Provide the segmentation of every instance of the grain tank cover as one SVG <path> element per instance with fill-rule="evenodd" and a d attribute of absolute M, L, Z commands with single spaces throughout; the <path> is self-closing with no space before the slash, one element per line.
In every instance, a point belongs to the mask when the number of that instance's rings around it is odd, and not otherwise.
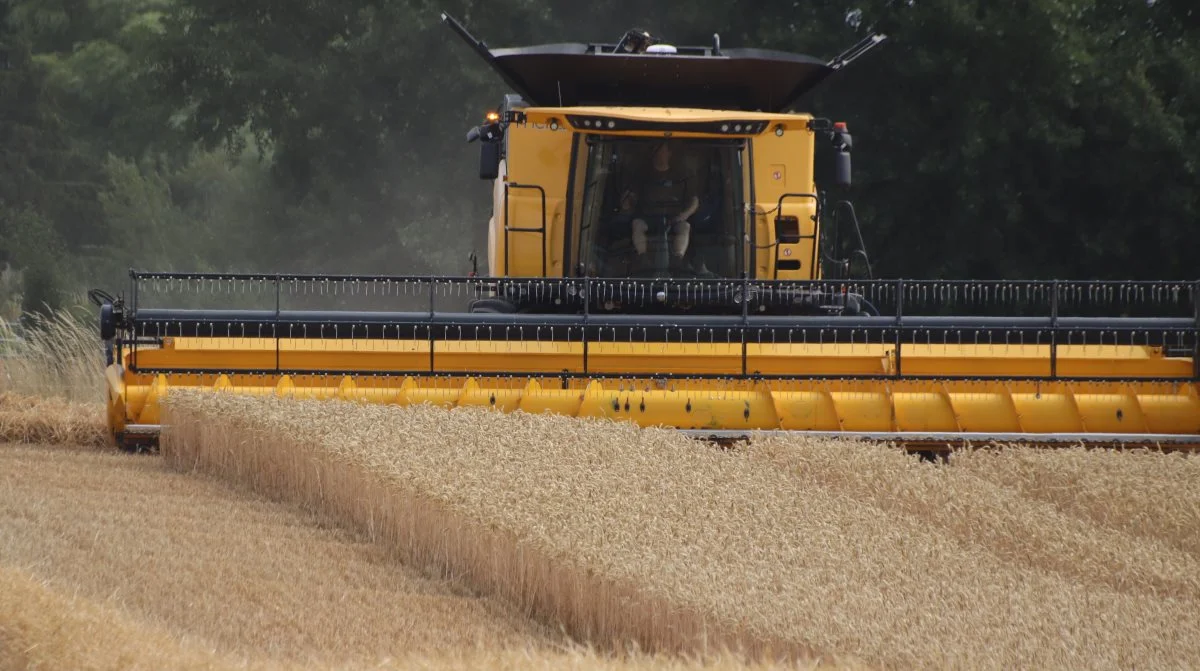
<path fill-rule="evenodd" d="M 675 107 L 772 112 L 782 111 L 846 63 L 837 59 L 828 63 L 811 56 L 763 49 L 677 46 L 659 53 L 625 51 L 617 44 L 562 43 L 495 49 L 476 39 L 458 22 L 443 13 L 443 19 L 518 93 L 533 106 L 636 106 Z"/>

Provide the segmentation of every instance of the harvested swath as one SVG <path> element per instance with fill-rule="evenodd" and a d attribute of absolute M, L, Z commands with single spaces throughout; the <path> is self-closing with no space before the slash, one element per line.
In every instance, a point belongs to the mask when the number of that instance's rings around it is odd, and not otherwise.
<path fill-rule="evenodd" d="M 74 402 L 56 398 L 49 398 L 8 393 L 0 393 L 0 442 L 9 442 L 96 447 L 111 447 L 113 442 L 107 430 L 103 404 Z"/>
<path fill-rule="evenodd" d="M 430 585 L 410 601 L 394 587 L 415 582 L 408 571 L 375 557 L 380 552 L 283 506 L 269 504 L 205 479 L 188 477 L 163 469 L 159 460 L 83 450 L 0 445 L 0 562 L 0 604 L 0 671 L 37 668 L 87 671 L 141 669 L 614 669 L 747 669 L 735 658 L 688 660 L 634 655 L 619 661 L 576 646 L 539 645 L 534 634 L 526 645 L 493 637 L 468 646 L 461 632 L 481 624 L 477 612 L 462 608 L 457 622 L 438 618 L 437 587 Z M 429 630 L 431 646 L 395 633 L 405 616 Z M 290 618 L 294 636 L 281 631 L 278 619 L 299 601 L 302 605 Z M 373 646 L 372 629 L 388 637 L 387 648 Z M 519 614 L 510 614 L 518 632 L 530 629 Z M 143 562 L 168 557 L 169 568 L 161 569 Z M 472 601 L 472 596 L 442 596 L 442 601 Z M 365 599 L 372 582 L 382 587 Z M 206 609 L 203 595 L 220 607 Z"/>
<path fill-rule="evenodd" d="M 260 664 L 244 664 L 196 646 L 186 646 L 163 629 L 134 621 L 120 611 L 81 597 L 56 591 L 26 572 L 0 566 L 0 671 L 17 671 L 27 669 L 70 669 L 81 671 L 157 669 L 268 668 Z"/>
<path fill-rule="evenodd" d="M 802 482 L 827 488 L 887 512 L 907 516 L 921 524 L 941 530 L 944 536 L 967 547 L 984 548 L 1006 564 L 1070 577 L 1074 582 L 1107 586 L 1115 591 L 1200 601 L 1200 559 L 1176 547 L 1178 541 L 1191 538 L 1200 527 L 1200 507 L 1178 506 L 1173 494 L 1196 497 L 1200 483 L 1185 481 L 1187 472 L 1200 481 L 1200 469 L 1179 459 L 1158 460 L 1160 476 L 1173 464 L 1184 468 L 1165 479 L 1166 484 L 1140 488 L 1127 477 L 1119 483 L 1108 477 L 1107 485 L 1124 484 L 1124 489 L 1108 490 L 1103 501 L 1094 485 L 1082 484 L 1092 477 L 1090 465 L 1099 455 L 1075 450 L 1046 451 L 1038 458 L 1023 457 L 1033 449 L 989 455 L 960 452 L 953 459 L 954 466 L 941 468 L 925 464 L 897 449 L 869 443 L 849 450 L 842 444 L 773 437 L 759 442 L 754 455 L 770 460 Z M 1133 533 L 1132 525 L 1111 526 L 1105 514 L 1077 516 L 1064 511 L 1038 494 L 1052 491 L 1055 498 L 1066 492 L 1060 487 L 1048 490 L 1038 478 L 1060 484 L 1076 479 L 1073 490 L 1090 489 L 1097 499 L 1091 510 L 1119 509 L 1139 520 L 1155 515 L 1166 517 L 1176 533 L 1156 539 Z M 1036 464 L 1040 477 L 1025 469 L 1027 487 L 1012 488 L 992 479 L 988 466 L 1003 473 L 1003 465 Z M 1139 458 L 1114 454 L 1108 461 L 1133 465 Z"/>
<path fill-rule="evenodd" d="M 172 395 L 164 450 L 175 465 L 215 471 L 273 494 L 329 511 L 344 521 L 368 529 L 407 560 L 451 571 L 588 640 L 618 645 L 630 640 L 651 650 L 691 650 L 717 645 L 802 654 L 811 650 L 896 666 L 1041 667 L 1193 666 L 1200 662 L 1200 626 L 1193 616 L 1200 604 L 1188 596 L 1172 598 L 1140 589 L 1116 590 L 1110 584 L 1052 570 L 1041 562 L 1012 563 L 985 546 L 964 541 L 904 510 L 882 508 L 852 488 L 806 480 L 779 466 L 779 451 L 757 446 L 742 454 L 708 449 L 669 431 L 641 431 L 627 425 L 466 409 L 405 408 L 204 394 Z M 898 468 L 879 474 L 902 484 L 911 474 Z M 1040 526 L 1049 518 L 1021 516 L 1018 523 Z M 960 497 L 975 495 L 971 480 L 963 481 Z"/>
<path fill-rule="evenodd" d="M 23 571 L 0 567 L 0 671 L 23 671 L 27 669 L 59 669 L 75 671 L 127 671 L 173 669 L 268 671 L 295 669 L 441 669 L 446 671 L 488 669 L 499 671 L 577 669 L 583 671 L 624 671 L 637 669 L 648 671 L 752 671 L 776 668 L 812 669 L 808 666 L 777 667 L 745 664 L 739 659 L 718 657 L 706 660 L 637 656 L 630 659 L 610 659 L 588 650 L 533 651 L 499 648 L 492 650 L 448 650 L 438 653 L 412 653 L 370 664 L 301 665 L 260 655 L 242 658 L 181 640 L 169 630 L 131 617 L 126 611 L 54 589 Z"/>
<path fill-rule="evenodd" d="M 109 602 L 138 619 L 161 624 L 210 648 L 243 656 L 264 656 L 320 665 L 345 662 L 369 665 L 402 652 L 435 654 L 446 648 L 544 650 L 554 647 L 562 639 L 497 600 L 476 596 L 453 582 L 434 580 L 390 561 L 383 549 L 322 519 L 210 479 L 187 476 L 168 468 L 161 459 L 111 452 L 11 445 L 0 447 L 0 565 L 22 568 L 84 597 Z"/>
<path fill-rule="evenodd" d="M 700 661 L 665 657 L 635 656 L 625 659 L 608 658 L 589 650 L 536 651 L 507 648 L 447 650 L 437 653 L 399 653 L 397 657 L 359 666 L 339 663 L 326 666 L 302 665 L 261 655 L 239 657 L 183 640 L 166 628 L 132 618 L 126 611 L 55 589 L 23 571 L 0 567 L 0 671 L 22 671 L 26 669 L 69 669 L 73 671 L 124 671 L 172 669 L 221 669 L 253 671 L 296 669 L 433 669 L 456 670 L 495 669 L 499 671 L 551 669 L 676 671 L 693 670 L 721 671 L 793 668 L 799 671 L 815 668 L 807 665 L 780 667 L 757 664 L 747 665 L 741 660 L 724 656 Z"/>
<path fill-rule="evenodd" d="M 1143 450 L 1124 452 L 1076 449 L 1051 452 L 1027 448 L 1008 447 L 1002 452 L 963 452 L 953 458 L 956 468 L 1012 488 L 1027 498 L 1047 503 L 1063 513 L 1137 537 L 1152 540 L 1200 558 L 1200 460 L 1193 455 Z"/>

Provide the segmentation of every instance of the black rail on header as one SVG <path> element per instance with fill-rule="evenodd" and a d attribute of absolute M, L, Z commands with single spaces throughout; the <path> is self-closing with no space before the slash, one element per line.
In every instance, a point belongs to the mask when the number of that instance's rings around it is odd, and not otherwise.
<path fill-rule="evenodd" d="M 678 278 L 655 279 L 627 278 L 501 278 L 428 275 L 376 275 L 148 272 L 131 270 L 132 311 L 153 306 L 138 302 L 150 296 L 261 295 L 276 297 L 376 298 L 398 308 L 407 299 L 422 299 L 421 309 L 433 309 L 436 300 L 496 297 L 542 306 L 537 312 L 581 313 L 710 314 L 842 314 L 858 312 L 872 316 L 1123 317 L 1189 318 L 1200 323 L 1200 280 L 1170 281 L 980 280 L 765 280 Z"/>
<path fill-rule="evenodd" d="M 767 343 L 890 343 L 899 335 L 904 343 L 1048 345 L 1055 341 L 1062 345 L 1136 345 L 1189 348 L 1196 344 L 1196 327 L 1190 318 L 1107 318 L 882 316 L 789 316 L 757 317 L 681 315 L 577 315 L 398 312 L 147 309 L 137 311 L 129 324 L 133 335 L 140 338 L 201 337 L 424 340 L 454 341 L 459 340 L 594 342 Z"/>

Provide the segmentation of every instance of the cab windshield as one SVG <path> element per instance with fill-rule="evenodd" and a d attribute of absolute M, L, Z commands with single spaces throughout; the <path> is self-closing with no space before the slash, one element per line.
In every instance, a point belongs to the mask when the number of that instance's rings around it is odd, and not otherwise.
<path fill-rule="evenodd" d="M 738 278 L 744 266 L 744 218 L 743 141 L 732 140 L 640 138 L 596 136 L 579 136 L 572 215 L 578 233 L 574 264 L 580 275 L 617 278 L 675 277 Z"/>

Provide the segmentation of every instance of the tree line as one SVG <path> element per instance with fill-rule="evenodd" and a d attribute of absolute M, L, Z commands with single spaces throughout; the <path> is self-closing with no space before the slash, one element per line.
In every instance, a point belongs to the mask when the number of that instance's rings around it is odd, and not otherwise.
<path fill-rule="evenodd" d="M 513 0 L 428 2 L 236 0 L 0 0 L 0 317 L 78 301 L 86 287 L 121 288 L 126 268 L 307 272 L 464 273 L 467 253 L 485 245 L 491 193 L 475 176 L 475 155 L 462 136 L 506 91 L 503 83 L 440 23 L 440 10 L 450 11 L 492 47 L 563 41 L 612 41 L 637 26 L 676 43 L 706 44 L 719 32 L 724 46 L 764 47 L 830 57 L 872 31 L 890 39 L 802 102 L 802 110 L 848 122 L 855 139 L 855 201 L 877 275 L 913 277 L 1193 279 L 1200 245 L 1197 157 L 1200 146 L 1200 13 L 1188 0 L 761 0 L 757 2 L 598 0 L 588 3 Z"/>

